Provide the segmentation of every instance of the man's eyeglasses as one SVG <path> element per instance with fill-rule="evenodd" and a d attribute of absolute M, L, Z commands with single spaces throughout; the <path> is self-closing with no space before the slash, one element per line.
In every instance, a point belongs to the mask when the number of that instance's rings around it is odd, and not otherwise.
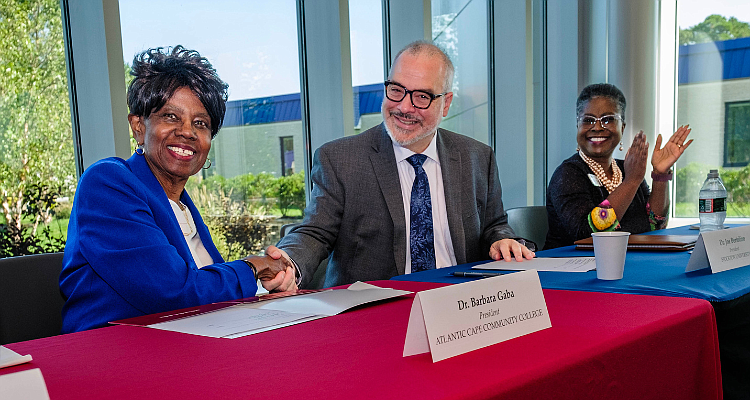
<path fill-rule="evenodd" d="M 578 118 L 578 122 L 579 128 L 591 129 L 594 128 L 597 122 L 601 123 L 602 128 L 610 130 L 616 126 L 617 121 L 622 121 L 622 117 L 618 115 L 605 115 L 598 118 L 591 116 L 584 116 Z"/>
<path fill-rule="evenodd" d="M 448 93 L 433 94 L 425 91 L 417 90 L 410 91 L 403 86 L 397 83 L 389 81 L 384 82 L 385 90 L 385 94 L 388 99 L 395 102 L 401 102 L 409 93 L 411 102 L 414 107 L 420 109 L 425 109 L 429 108 L 433 100 L 434 100 Z"/>

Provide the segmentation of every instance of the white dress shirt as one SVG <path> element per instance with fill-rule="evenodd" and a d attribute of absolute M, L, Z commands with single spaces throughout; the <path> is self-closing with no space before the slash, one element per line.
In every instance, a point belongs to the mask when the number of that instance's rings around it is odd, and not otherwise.
<path fill-rule="evenodd" d="M 429 181 L 434 235 L 434 245 L 436 260 L 436 267 L 439 268 L 456 265 L 456 260 L 450 234 L 447 216 L 446 206 L 441 168 L 437 152 L 436 134 L 423 154 L 427 156 L 423 166 Z M 406 258 L 405 273 L 411 273 L 410 238 L 410 202 L 413 183 L 416 175 L 413 167 L 406 159 L 416 153 L 400 145 L 391 137 L 398 169 L 404 206 L 406 229 Z"/>

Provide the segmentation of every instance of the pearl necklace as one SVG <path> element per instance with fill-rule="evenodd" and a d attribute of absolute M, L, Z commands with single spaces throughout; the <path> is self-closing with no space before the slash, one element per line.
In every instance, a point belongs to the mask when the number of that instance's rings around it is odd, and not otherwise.
<path fill-rule="evenodd" d="M 579 155 L 594 173 L 597 178 L 605 187 L 610 194 L 622 183 L 622 173 L 616 161 L 614 159 L 611 164 L 613 171 L 613 179 L 611 180 L 607 177 L 604 170 L 600 164 L 587 156 L 581 151 L 579 151 Z"/>

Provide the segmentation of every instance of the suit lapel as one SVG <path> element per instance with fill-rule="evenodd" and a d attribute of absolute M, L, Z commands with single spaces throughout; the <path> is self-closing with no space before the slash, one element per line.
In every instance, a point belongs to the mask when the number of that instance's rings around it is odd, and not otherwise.
<path fill-rule="evenodd" d="M 443 181 L 444 192 L 449 228 L 457 264 L 462 264 L 466 262 L 466 248 L 465 237 L 462 220 L 462 202 L 461 184 L 462 170 L 460 152 L 455 147 L 450 136 L 447 132 L 439 128 L 437 140 L 437 148 Z"/>
<path fill-rule="evenodd" d="M 378 134 L 374 135 L 372 143 L 372 151 L 370 159 L 375 175 L 391 216 L 394 228 L 393 248 L 394 258 L 399 275 L 405 274 L 406 257 L 405 253 L 406 233 L 404 208 L 398 171 L 395 160 L 392 141 L 381 124 L 378 130 Z"/>

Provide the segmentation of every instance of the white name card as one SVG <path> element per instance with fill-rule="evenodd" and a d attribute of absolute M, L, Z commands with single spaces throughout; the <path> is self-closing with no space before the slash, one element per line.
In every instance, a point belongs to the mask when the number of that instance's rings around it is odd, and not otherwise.
<path fill-rule="evenodd" d="M 551 324 L 537 271 L 529 270 L 420 292 L 416 294 L 410 314 L 403 355 L 407 356 L 431 352 L 433 363 L 438 361 L 544 329 L 551 327 Z"/>
<path fill-rule="evenodd" d="M 697 270 L 704 268 L 710 267 L 713 273 L 715 273 L 750 265 L 750 225 L 740 227 L 701 233 L 697 241 L 694 249 L 686 268 L 686 272 Z"/>
<path fill-rule="evenodd" d="M 0 399 L 48 400 L 50 399 L 45 382 L 40 369 L 37 368 L 13 373 L 0 376 Z"/>

